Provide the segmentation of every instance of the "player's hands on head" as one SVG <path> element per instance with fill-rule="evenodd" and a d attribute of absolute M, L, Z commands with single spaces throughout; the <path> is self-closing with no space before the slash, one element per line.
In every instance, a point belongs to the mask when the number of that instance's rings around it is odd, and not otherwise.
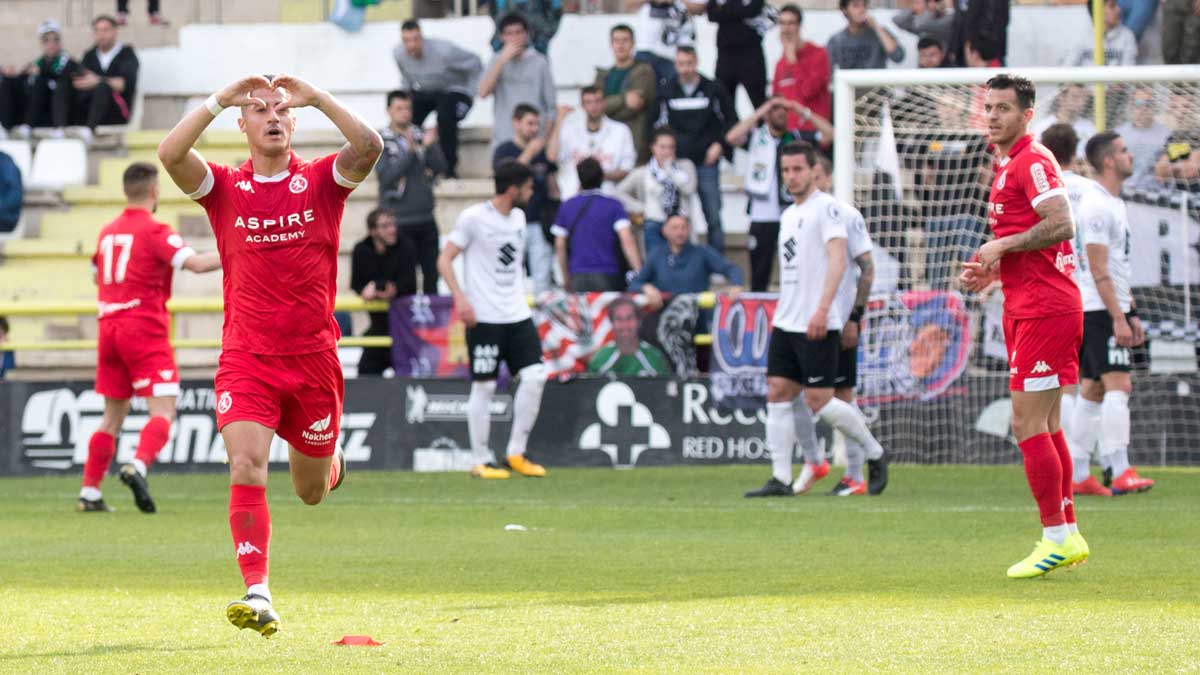
<path fill-rule="evenodd" d="M 285 74 L 280 74 L 275 76 L 271 82 L 272 87 L 285 89 L 287 94 L 280 103 L 276 105 L 276 110 L 281 113 L 291 108 L 307 107 L 309 106 L 318 107 L 321 90 L 304 80 L 300 78 Z"/>
<path fill-rule="evenodd" d="M 266 90 L 271 88 L 271 81 L 261 75 L 253 75 L 241 79 L 228 85 L 216 94 L 217 103 L 224 108 L 240 107 L 250 105 L 267 106 L 262 99 L 252 95 L 255 90 Z"/>

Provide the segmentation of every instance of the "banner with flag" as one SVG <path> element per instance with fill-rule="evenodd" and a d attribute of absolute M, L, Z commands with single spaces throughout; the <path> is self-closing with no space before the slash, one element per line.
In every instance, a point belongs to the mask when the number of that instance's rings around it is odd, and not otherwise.
<path fill-rule="evenodd" d="M 394 298 L 389 309 L 389 326 L 393 341 L 392 362 L 397 376 L 426 377 L 468 377 L 469 367 L 464 325 L 456 313 L 452 296 L 413 295 Z"/>

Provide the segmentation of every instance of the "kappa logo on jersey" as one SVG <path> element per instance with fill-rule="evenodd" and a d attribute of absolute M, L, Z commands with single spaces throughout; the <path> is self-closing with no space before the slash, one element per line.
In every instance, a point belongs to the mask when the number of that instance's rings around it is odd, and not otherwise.
<path fill-rule="evenodd" d="M 786 262 L 790 262 L 796 257 L 796 242 L 794 238 L 790 238 L 783 244 L 784 254 L 784 258 Z"/>
<path fill-rule="evenodd" d="M 134 390 L 138 390 L 144 388 L 150 384 L 150 378 L 144 378 L 131 382 L 131 386 Z"/>
<path fill-rule="evenodd" d="M 1052 370 L 1046 362 L 1040 360 L 1036 362 L 1036 363 L 1031 372 L 1034 374 L 1038 374 L 1050 372 Z"/>
<path fill-rule="evenodd" d="M 255 193 L 252 182 L 249 180 L 241 180 L 236 183 L 236 187 L 240 189 L 245 192 L 251 193 Z"/>
<path fill-rule="evenodd" d="M 1031 175 L 1033 179 L 1035 188 L 1039 194 L 1050 189 L 1050 184 L 1044 166 L 1038 162 L 1031 165 Z"/>
<path fill-rule="evenodd" d="M 232 395 L 227 391 L 220 394 L 217 406 L 217 412 L 221 414 L 227 413 L 230 409 L 232 405 Z"/>
<path fill-rule="evenodd" d="M 289 190 L 294 194 L 298 194 L 302 193 L 307 189 L 308 185 L 307 179 L 301 174 L 294 175 L 289 183 Z"/>
<path fill-rule="evenodd" d="M 249 541 L 246 541 L 238 543 L 236 551 L 237 558 L 244 555 L 255 554 L 262 554 L 263 552 Z"/>
<path fill-rule="evenodd" d="M 330 429 L 332 418 L 332 413 L 323 418 L 315 421 L 310 425 L 309 429 L 302 432 L 302 438 L 311 444 L 325 444 L 335 439 L 336 432 Z"/>
<path fill-rule="evenodd" d="M 175 370 L 162 370 L 158 372 L 160 376 L 163 380 L 167 380 L 171 379 L 174 374 Z"/>
<path fill-rule="evenodd" d="M 502 264 L 507 267 L 514 262 L 515 258 L 516 249 L 511 242 L 503 245 L 499 250 L 499 259 Z"/>

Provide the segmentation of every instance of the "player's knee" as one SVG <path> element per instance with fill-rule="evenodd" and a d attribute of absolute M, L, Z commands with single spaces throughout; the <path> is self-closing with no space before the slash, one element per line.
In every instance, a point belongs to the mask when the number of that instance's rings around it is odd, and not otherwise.
<path fill-rule="evenodd" d="M 1087 379 L 1082 382 L 1080 388 L 1080 396 L 1086 400 L 1096 402 L 1100 402 L 1106 389 L 1105 385 L 1102 381 L 1093 379 Z"/>
<path fill-rule="evenodd" d="M 306 486 L 296 486 L 296 493 L 303 503 L 307 505 L 317 505 L 322 501 L 327 493 L 326 485 L 322 484 L 317 484 Z"/>
<path fill-rule="evenodd" d="M 794 386 L 782 378 L 768 378 L 768 393 L 767 391 L 768 402 L 775 403 L 785 403 L 793 400 L 798 396 L 798 392 Z"/>
<path fill-rule="evenodd" d="M 543 362 L 525 367 L 519 371 L 520 382 L 522 387 L 529 387 L 539 392 L 543 391 L 546 381 L 547 371 Z"/>
<path fill-rule="evenodd" d="M 804 394 L 805 401 L 812 411 L 817 412 L 826 406 L 833 398 L 833 389 L 820 388 L 822 389 L 807 389 Z"/>
<path fill-rule="evenodd" d="M 1132 382 L 1131 377 L 1123 373 L 1116 376 L 1107 377 L 1103 380 L 1103 384 L 1098 389 L 1096 400 L 1101 399 L 1103 394 L 1110 392 L 1124 392 L 1127 396 L 1132 394 Z"/>

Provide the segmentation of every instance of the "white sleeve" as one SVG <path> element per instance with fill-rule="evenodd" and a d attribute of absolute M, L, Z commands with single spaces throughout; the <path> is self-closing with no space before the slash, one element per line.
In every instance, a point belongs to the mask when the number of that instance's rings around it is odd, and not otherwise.
<path fill-rule="evenodd" d="M 613 224 L 613 230 L 618 232 L 622 230 L 631 228 L 632 224 L 630 220 L 626 218 L 616 220 Z"/>
<path fill-rule="evenodd" d="M 873 250 L 874 247 L 866 228 L 864 220 L 861 215 L 852 212 L 848 228 L 848 251 L 851 258 L 856 259 L 860 256 Z"/>
<path fill-rule="evenodd" d="M 469 211 L 461 213 L 458 218 L 453 229 L 447 236 L 447 241 L 452 243 L 460 249 L 465 250 L 469 245 L 473 238 L 473 229 Z"/>
<path fill-rule="evenodd" d="M 196 255 L 196 251 L 190 247 L 186 246 L 178 249 L 172 258 L 171 265 L 176 271 L 181 270 L 186 261 L 193 256 Z"/>
<path fill-rule="evenodd" d="M 206 174 L 199 187 L 193 192 L 185 196 L 194 201 L 198 201 L 211 193 L 215 183 L 215 178 L 210 165 L 205 162 Z"/>
<path fill-rule="evenodd" d="M 335 183 L 344 188 L 351 190 L 355 189 L 361 185 L 361 181 L 355 182 L 343 176 L 338 169 L 336 157 L 331 163 L 332 169 L 332 175 Z"/>
<path fill-rule="evenodd" d="M 1101 206 L 1096 200 L 1086 197 L 1081 201 L 1079 217 L 1076 225 L 1080 233 L 1080 241 L 1086 246 L 1090 244 L 1109 244 L 1109 231 L 1112 224 L 1111 213 Z"/>

